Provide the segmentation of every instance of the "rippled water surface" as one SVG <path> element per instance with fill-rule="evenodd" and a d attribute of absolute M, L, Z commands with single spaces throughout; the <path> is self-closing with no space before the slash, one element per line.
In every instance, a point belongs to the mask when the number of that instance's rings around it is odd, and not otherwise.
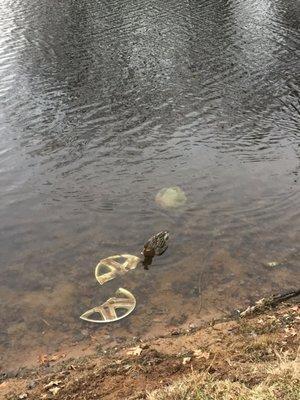
<path fill-rule="evenodd" d="M 98 344 L 120 341 L 129 337 L 161 333 L 177 326 L 221 315 L 267 294 L 284 291 L 299 285 L 300 195 L 299 185 L 300 127 L 299 79 L 300 51 L 300 3 L 293 0 L 147 0 L 80 0 L 16 0 L 2 0 L 0 4 L 0 256 L 0 361 L 2 369 L 23 362 L 22 357 L 56 351 L 65 345 L 95 338 Z M 146 238 L 164 228 L 171 233 L 169 250 L 147 271 L 139 269 L 100 287 L 94 279 L 94 268 L 99 259 L 120 252 L 138 254 Z M 98 327 L 78 319 L 81 313 L 107 299 L 121 285 L 135 293 L 137 304 L 135 312 L 121 323 Z M 162 187 L 178 185 L 185 191 L 188 200 L 184 208 L 175 212 L 161 209 L 154 202 L 155 195 Z M 280 264 L 272 269 L 265 265 L 274 260 Z"/>

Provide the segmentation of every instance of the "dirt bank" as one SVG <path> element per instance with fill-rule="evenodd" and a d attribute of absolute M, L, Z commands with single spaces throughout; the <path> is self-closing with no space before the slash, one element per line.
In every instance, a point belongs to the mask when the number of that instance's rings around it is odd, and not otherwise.
<path fill-rule="evenodd" d="M 168 332 L 165 336 L 153 338 L 145 342 L 135 338 L 130 344 L 116 346 L 105 349 L 97 348 L 94 353 L 80 358 L 56 357 L 40 360 L 43 364 L 35 368 L 3 373 L 0 386 L 0 399 L 62 399 L 66 400 L 115 399 L 274 399 L 300 400 L 300 369 L 297 354 L 299 346 L 300 307 L 297 302 L 292 302 L 267 311 L 262 314 L 240 320 L 233 320 L 208 324 L 201 328 L 192 327 L 188 330 L 175 330 Z M 253 393 L 264 389 L 264 384 L 269 397 L 254 397 Z"/>

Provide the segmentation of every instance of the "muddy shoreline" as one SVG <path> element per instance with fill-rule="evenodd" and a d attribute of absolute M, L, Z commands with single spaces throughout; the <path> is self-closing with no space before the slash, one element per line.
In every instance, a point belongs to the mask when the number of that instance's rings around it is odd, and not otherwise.
<path fill-rule="evenodd" d="M 12 400 L 21 399 L 53 398 L 58 399 L 81 399 L 88 400 L 96 398 L 107 399 L 146 399 L 149 393 L 156 389 L 170 385 L 175 379 L 180 379 L 189 373 L 197 371 L 208 373 L 214 378 L 240 382 L 249 387 L 259 384 L 264 378 L 261 368 L 265 363 L 276 363 L 279 357 L 294 361 L 296 360 L 299 346 L 300 309 L 299 296 L 293 300 L 279 305 L 273 309 L 269 309 L 260 314 L 243 319 L 234 319 L 227 317 L 222 320 L 203 323 L 201 327 L 191 326 L 187 329 L 170 329 L 166 334 L 144 340 L 135 336 L 123 343 L 114 343 L 109 346 L 102 346 L 92 343 L 86 348 L 67 349 L 63 352 L 49 355 L 44 359 L 40 359 L 40 364 L 29 368 L 24 367 L 17 370 L 2 371 L 0 384 L 0 398 Z M 257 372 L 249 373 L 255 366 Z M 298 388 L 300 394 L 300 375 Z"/>

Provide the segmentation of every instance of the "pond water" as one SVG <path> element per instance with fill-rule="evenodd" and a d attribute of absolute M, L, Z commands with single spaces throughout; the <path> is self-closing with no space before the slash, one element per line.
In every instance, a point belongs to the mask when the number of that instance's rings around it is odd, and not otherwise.
<path fill-rule="evenodd" d="M 284 291 L 299 286 L 300 196 L 299 174 L 300 162 L 300 76 L 300 5 L 293 0 L 99 0 L 38 0 L 2 0 L 0 6 L 0 257 L 0 368 L 4 369 L 24 363 L 28 357 L 56 351 L 67 345 L 95 338 L 98 345 L 138 336 L 161 334 L 175 327 L 221 316 L 265 295 Z M 162 257 L 155 259 L 148 272 L 140 268 L 100 287 L 94 277 L 94 267 L 101 258 L 120 253 L 138 254 L 149 236 L 165 228 L 170 232 L 170 247 Z M 136 311 L 121 322 L 105 326 L 89 324 L 79 319 L 80 314 L 107 299 L 120 286 L 129 289 L 137 299 Z M 157 191 L 176 184 L 185 191 L 187 202 L 180 210 L 161 209 L 155 202 Z M 275 268 L 266 265 L 273 261 L 280 263 Z"/>

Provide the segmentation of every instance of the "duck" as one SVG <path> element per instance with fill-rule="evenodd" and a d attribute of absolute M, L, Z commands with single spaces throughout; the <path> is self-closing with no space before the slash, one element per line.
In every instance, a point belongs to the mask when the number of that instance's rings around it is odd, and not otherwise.
<path fill-rule="evenodd" d="M 144 244 L 144 248 L 141 254 L 144 255 L 145 259 L 153 258 L 156 255 L 160 256 L 161 255 L 167 250 L 168 246 L 169 232 L 167 231 L 162 231 L 149 238 L 149 240 Z"/>

